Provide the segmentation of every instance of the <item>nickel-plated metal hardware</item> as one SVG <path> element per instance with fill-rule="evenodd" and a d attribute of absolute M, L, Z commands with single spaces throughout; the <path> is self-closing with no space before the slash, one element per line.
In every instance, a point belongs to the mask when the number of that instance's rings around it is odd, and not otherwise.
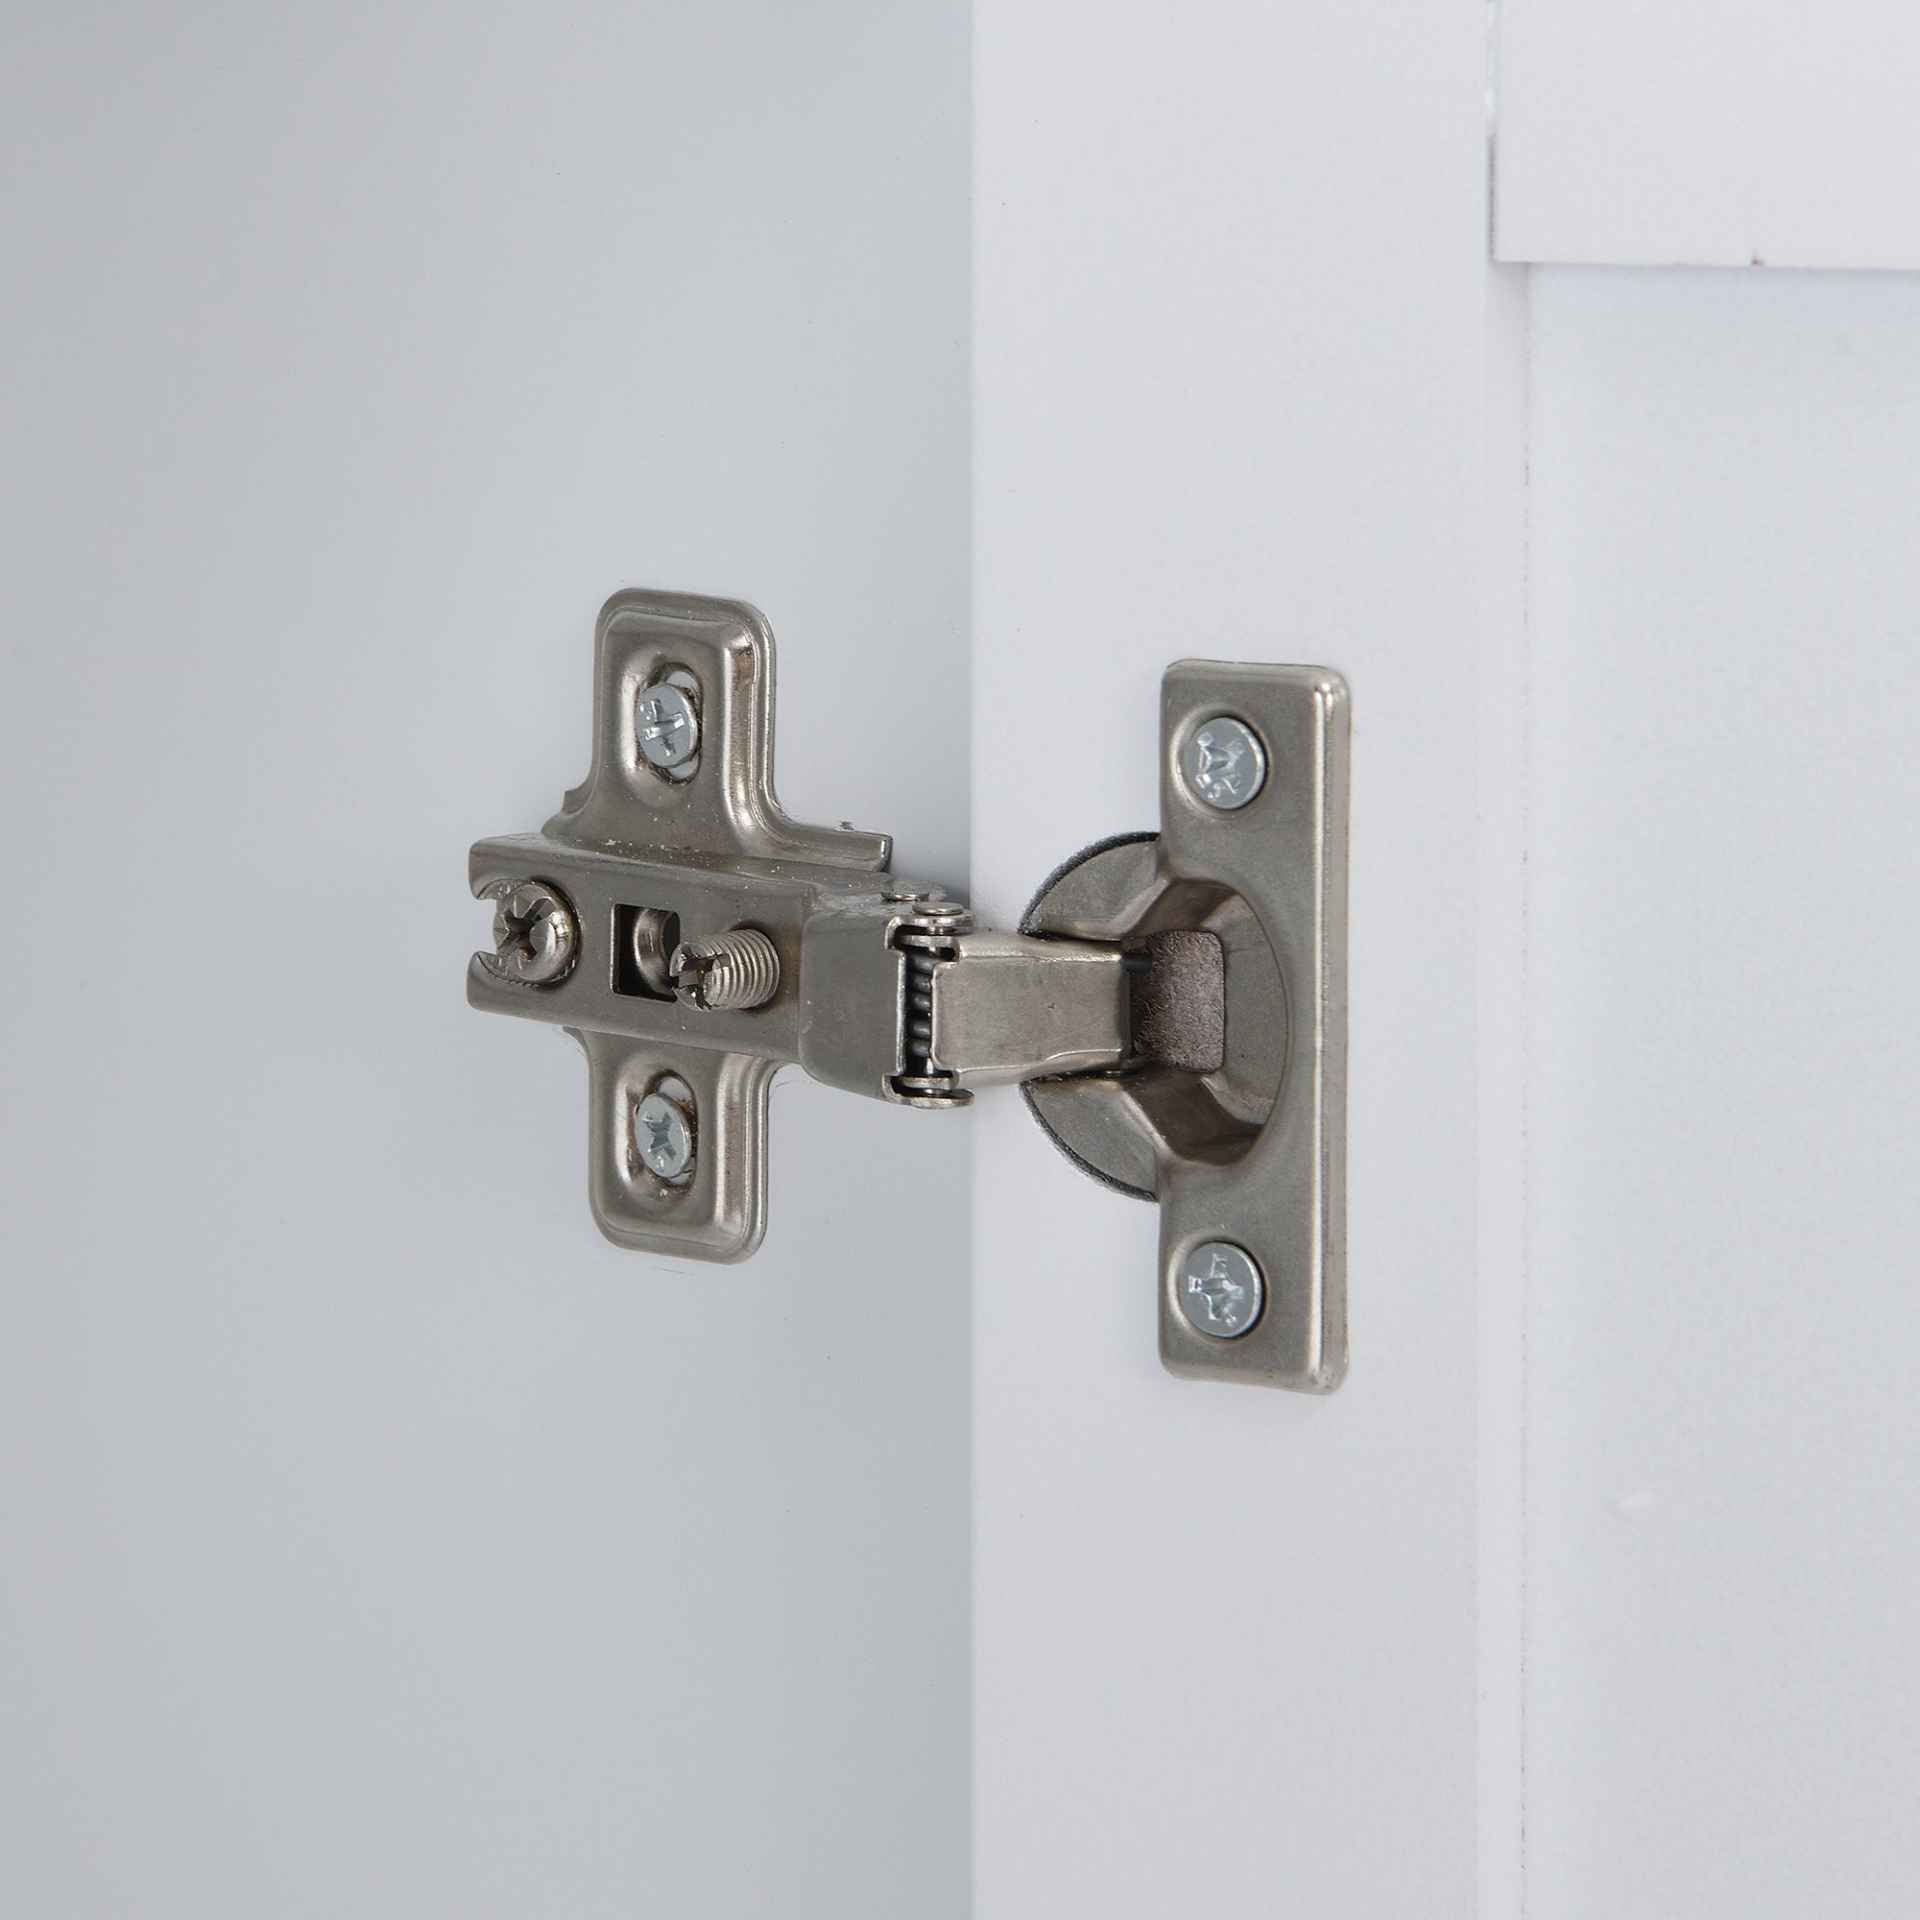
<path fill-rule="evenodd" d="M 770 938 L 753 927 L 740 927 L 721 934 L 688 939 L 674 948 L 668 970 L 678 999 L 706 1011 L 756 1008 L 767 1003 L 777 991 L 780 977 L 779 952 Z"/>
<path fill-rule="evenodd" d="M 1344 1112 L 1347 693 L 1327 669 L 1184 661 L 1167 670 L 1161 714 L 1161 828 L 1089 848 L 1050 877 L 1015 933 L 976 929 L 964 904 L 891 872 L 887 836 L 792 822 L 773 798 L 773 639 L 759 613 L 738 602 L 634 591 L 610 600 L 598 622 L 593 766 L 541 833 L 479 841 L 469 858 L 472 890 L 496 903 L 494 946 L 469 964 L 473 1005 L 564 1026 L 589 1058 L 591 1206 L 604 1233 L 621 1245 L 713 1261 L 745 1258 L 764 1234 L 768 1087 L 783 1064 L 848 1091 L 924 1109 L 959 1108 L 981 1087 L 1020 1082 L 1036 1119 L 1075 1164 L 1120 1192 L 1161 1203 L 1161 1357 L 1177 1373 L 1326 1392 L 1345 1366 Z"/>
<path fill-rule="evenodd" d="M 493 882 L 485 892 L 496 901 L 493 929 L 494 953 L 475 956 L 482 966 L 500 978 L 535 986 L 555 985 L 571 970 L 578 945 L 578 928 L 570 907 L 554 890 L 538 882 Z"/>
<path fill-rule="evenodd" d="M 1235 811 L 1256 799 L 1265 781 L 1266 754 L 1258 732 L 1231 714 L 1217 716 L 1192 729 L 1180 762 L 1189 789 L 1208 806 L 1221 811 Z"/>
<path fill-rule="evenodd" d="M 1182 1264 L 1178 1286 L 1178 1304 L 1189 1323 L 1208 1339 L 1227 1340 L 1242 1337 L 1258 1322 L 1264 1307 L 1264 1277 L 1256 1260 L 1244 1249 L 1224 1241 L 1207 1241 L 1191 1250 Z"/>
<path fill-rule="evenodd" d="M 1118 1190 L 1160 1202 L 1160 1348 L 1174 1373 L 1325 1392 L 1337 1385 L 1346 1367 L 1345 1122 L 1347 798 L 1350 722 L 1346 683 L 1329 669 L 1184 660 L 1166 670 L 1161 695 L 1161 830 L 1102 843 L 1065 864 L 1043 887 L 1021 923 L 1029 935 L 1114 943 L 1150 958 L 1135 1005 L 1135 1053 L 1121 1070 L 1030 1080 L 1023 1089 L 1034 1116 L 1076 1164 Z M 1237 1330 L 1195 1318 L 1187 1286 L 1193 1261 L 1210 1267 L 1221 1245 L 1253 1266 L 1255 1317 Z M 1217 759 L 1225 718 L 1259 747 L 1257 783 L 1224 807 L 1192 771 L 1211 763 L 1195 746 L 1210 740 Z"/>
<path fill-rule="evenodd" d="M 684 1185 L 691 1178 L 694 1158 L 695 1109 L 693 1092 L 675 1075 L 663 1075 L 636 1105 L 633 1122 L 635 1157 L 656 1177 L 670 1186 Z"/>

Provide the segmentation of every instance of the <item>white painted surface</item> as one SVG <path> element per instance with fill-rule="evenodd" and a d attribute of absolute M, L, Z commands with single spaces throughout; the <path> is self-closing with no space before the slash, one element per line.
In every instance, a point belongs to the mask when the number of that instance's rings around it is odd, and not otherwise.
<path fill-rule="evenodd" d="M 967 1874 L 967 1192 L 965 1129 L 785 1083 L 775 1094 L 770 1236 L 749 1268 L 672 1270 L 603 1245 L 586 1210 L 584 1062 L 558 1035 L 468 1011 L 463 966 L 487 921 L 463 883 L 470 839 L 538 824 L 586 765 L 592 618 L 608 590 L 635 582 L 748 595 L 783 639 L 782 793 L 797 815 L 893 829 L 905 865 L 963 882 L 966 857 L 966 26 L 964 8 L 409 4 L 372 11 L 16 7 L 4 32 L 4 642 L 0 782 L 11 839 L 0 1312 L 0 1908 L 23 1917 L 962 1914 Z"/>
<path fill-rule="evenodd" d="M 1910 1514 L 1920 1443 L 1913 1379 L 1920 1360 L 1919 1034 L 1911 1008 L 1920 923 L 1920 281 L 1891 277 L 1539 272 L 1532 301 L 1531 1318 L 1529 1334 L 1527 1844 L 1529 1911 L 1552 1919 L 1910 1913 L 1920 1898 L 1912 1797 L 1920 1769 L 1920 1558 Z"/>
<path fill-rule="evenodd" d="M 1323 1401 L 1170 1379 L 1155 1357 L 1153 1210 L 1087 1183 L 1053 1153 L 1011 1095 L 979 1103 L 975 1219 L 975 1893 L 980 1916 L 1470 1915 L 1476 1911 L 1477 697 L 1486 314 L 1483 20 L 1480 7 L 1181 8 L 985 1 L 976 7 L 975 900 L 1002 918 L 1076 845 L 1155 821 L 1156 683 L 1177 655 L 1328 662 L 1351 676 L 1355 698 L 1350 1196 L 1354 1364 L 1341 1392 Z"/>
<path fill-rule="evenodd" d="M 1507 261 L 1858 268 L 1920 268 L 1920 9 L 1901 0 L 1498 0 L 1496 246 Z"/>
<path fill-rule="evenodd" d="M 1477 733 L 1474 744 L 1480 815 L 1477 885 L 1478 1024 L 1476 1069 L 1478 1182 L 1476 1411 L 1479 1443 L 1476 1512 L 1479 1738 L 1478 1920 L 1520 1920 L 1524 1905 L 1526 1127 L 1527 701 L 1527 455 L 1529 269 L 1494 268 L 1488 278 Z"/>

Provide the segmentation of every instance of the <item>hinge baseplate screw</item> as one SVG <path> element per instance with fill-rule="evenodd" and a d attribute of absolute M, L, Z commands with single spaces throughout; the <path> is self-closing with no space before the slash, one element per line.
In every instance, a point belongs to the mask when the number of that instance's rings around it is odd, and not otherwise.
<path fill-rule="evenodd" d="M 677 1076 L 666 1076 L 635 1104 L 633 1116 L 633 1146 L 635 1156 L 648 1171 L 669 1186 L 682 1186 L 691 1181 L 695 1159 L 694 1100 L 691 1088 Z"/>

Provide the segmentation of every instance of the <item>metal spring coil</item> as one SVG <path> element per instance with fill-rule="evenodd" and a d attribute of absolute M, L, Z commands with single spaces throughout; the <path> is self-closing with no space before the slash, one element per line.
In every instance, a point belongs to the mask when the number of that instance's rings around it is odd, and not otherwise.
<path fill-rule="evenodd" d="M 900 926 L 893 942 L 905 959 L 905 1012 L 902 1051 L 905 1071 L 893 1077 L 892 1087 L 903 1099 L 914 1105 L 963 1105 L 971 1101 L 971 1091 L 955 1086 L 951 1074 L 934 1066 L 932 1059 L 932 990 L 935 965 L 954 958 L 958 952 L 952 936 L 966 925 L 963 913 L 952 910 L 932 927 Z"/>
<path fill-rule="evenodd" d="M 911 948 L 906 953 L 906 977 L 905 986 L 907 1007 L 905 1055 L 908 1074 L 923 1078 L 929 1071 L 932 1041 L 932 988 L 935 954 Z"/>

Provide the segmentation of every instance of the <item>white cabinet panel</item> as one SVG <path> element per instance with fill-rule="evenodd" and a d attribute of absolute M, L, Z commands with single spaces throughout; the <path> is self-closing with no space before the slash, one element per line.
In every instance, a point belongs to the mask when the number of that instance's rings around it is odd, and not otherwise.
<path fill-rule="evenodd" d="M 1498 257 L 1508 261 L 1862 268 L 1920 268 L 1920 10 L 1903 0 L 1500 0 L 1497 43 L 1495 232 Z"/>
<path fill-rule="evenodd" d="M 1156 1359 L 1154 1210 L 1089 1183 L 1054 1153 L 1011 1095 L 981 1101 L 976 1122 L 976 1895 L 981 1918 L 1449 1914 L 1476 1912 L 1476 728 L 1485 286 L 1482 20 L 1478 8 L 1049 5 L 990 0 L 976 9 L 975 899 L 1003 925 L 1057 860 L 1101 836 L 1155 825 L 1158 677 L 1180 655 L 1326 663 L 1349 675 L 1354 701 L 1350 1234 L 1353 1358 L 1346 1384 L 1325 1401 L 1170 1378 Z"/>
<path fill-rule="evenodd" d="M 0 1163 L 0 1905 L 20 1916 L 960 1915 L 967 1848 L 967 1167 L 963 1131 L 796 1083 L 775 1089 L 770 1237 L 752 1265 L 716 1273 L 615 1251 L 587 1213 L 585 1062 L 555 1033 L 469 1012 L 463 970 L 488 921 L 464 886 L 469 841 L 539 824 L 586 767 L 594 612 L 628 583 L 740 594 L 764 604 L 782 640 L 781 790 L 798 816 L 893 830 L 904 867 L 963 884 L 966 850 L 966 18 L 962 8 L 404 5 L 373 9 L 15 8 L 0 73 L 6 252 L 0 769 L 11 869 Z"/>
<path fill-rule="evenodd" d="M 1529 1335 L 1527 1841 L 1530 1910 L 1558 1919 L 1906 1912 L 1915 1903 L 1912 1784 L 1920 1774 L 1920 1559 L 1910 1515 L 1920 1444 L 1913 1380 L 1920 1365 L 1920 1032 L 1913 1015 L 1914 954 L 1920 943 L 1920 284 L 1903 278 L 1536 272 L 1532 312 L 1531 1315 Z"/>

